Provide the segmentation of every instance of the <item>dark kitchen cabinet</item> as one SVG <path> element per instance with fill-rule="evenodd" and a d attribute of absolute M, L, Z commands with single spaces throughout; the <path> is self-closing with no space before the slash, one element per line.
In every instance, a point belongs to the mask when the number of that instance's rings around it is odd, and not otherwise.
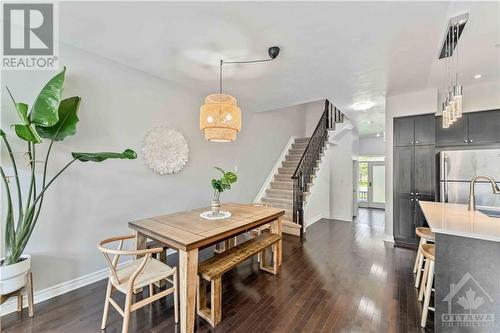
<path fill-rule="evenodd" d="M 414 201 L 409 198 L 410 197 L 400 197 L 396 202 L 394 218 L 397 223 L 394 224 L 394 238 L 397 243 L 411 244 L 415 243 L 416 236 L 415 232 L 414 219 Z"/>
<path fill-rule="evenodd" d="M 413 177 L 414 181 L 415 197 L 423 196 L 428 197 L 433 197 L 435 194 L 436 170 L 435 147 L 433 146 L 418 146 L 414 148 L 414 175 Z"/>
<path fill-rule="evenodd" d="M 458 146 L 463 145 L 468 143 L 468 118 L 466 114 L 465 114 L 453 124 L 447 128 L 442 128 L 442 117 L 436 117 L 436 146 Z"/>
<path fill-rule="evenodd" d="M 415 116 L 414 119 L 415 145 L 435 145 L 435 114 L 428 114 L 430 115 Z"/>
<path fill-rule="evenodd" d="M 393 213 L 394 219 L 394 237 L 397 244 L 416 245 L 418 242 L 414 228 L 427 225 L 418 204 L 418 200 L 427 200 L 434 201 L 436 182 L 436 161 L 435 148 L 434 144 L 422 144 L 425 143 L 434 142 L 432 133 L 435 133 L 434 126 L 429 124 L 435 124 L 434 115 L 423 115 L 425 116 L 405 117 L 405 121 L 400 121 L 397 117 L 394 122 L 394 132 L 401 132 L 400 123 L 406 131 L 409 123 L 413 123 L 413 143 L 405 146 L 397 146 L 397 142 L 395 142 L 393 167 L 394 173 L 394 209 Z"/>
<path fill-rule="evenodd" d="M 414 144 L 414 120 L 410 117 L 405 117 L 401 118 L 394 118 L 394 141 L 396 146 L 408 146 Z"/>
<path fill-rule="evenodd" d="M 480 112 L 464 113 L 463 116 L 448 128 L 442 128 L 442 117 L 436 117 L 436 146 L 445 147 L 471 145 L 475 145 L 496 144 L 500 143 L 500 110 L 494 110 L 490 111 L 484 111 Z"/>
<path fill-rule="evenodd" d="M 493 111 L 470 113 L 468 115 L 468 136 L 469 144 L 483 144 L 500 143 L 500 110 Z"/>
<path fill-rule="evenodd" d="M 413 165 L 413 147 L 409 146 L 404 147 L 395 147 L 394 152 L 394 210 L 393 214 L 394 224 L 394 236 L 396 241 L 401 240 L 412 240 L 412 234 L 414 233 L 413 220 L 413 203 L 412 184 L 411 180 Z"/>
<path fill-rule="evenodd" d="M 427 114 L 429 115 L 424 115 L 408 117 L 394 118 L 394 138 L 395 146 L 431 145 L 435 143 L 435 114 Z"/>

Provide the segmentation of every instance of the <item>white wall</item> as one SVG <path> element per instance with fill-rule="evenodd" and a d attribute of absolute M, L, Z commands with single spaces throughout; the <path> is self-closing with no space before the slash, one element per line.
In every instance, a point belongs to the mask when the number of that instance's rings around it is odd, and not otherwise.
<path fill-rule="evenodd" d="M 71 151 L 117 151 L 129 147 L 140 153 L 142 140 L 147 130 L 162 123 L 182 131 L 190 145 L 189 162 L 179 174 L 160 176 L 154 174 L 144 166 L 142 158 L 132 161 L 106 161 L 100 164 L 76 163 L 55 183 L 46 196 L 42 213 L 26 251 L 33 255 L 33 265 L 35 289 L 39 290 L 105 268 L 105 262 L 96 249 L 97 242 L 107 237 L 130 233 L 127 221 L 208 205 L 211 197 L 210 179 L 218 174 L 212 167 L 216 165 L 228 169 L 238 166 L 239 179 L 232 190 L 222 195 L 224 201 L 251 202 L 290 136 L 304 137 L 305 129 L 304 111 L 302 106 L 269 112 L 251 113 L 245 111 L 245 105 L 241 105 L 243 116 L 242 131 L 234 143 L 219 144 L 206 142 L 198 127 L 199 108 L 205 96 L 171 84 L 158 78 L 75 48 L 61 45 L 60 54 L 61 63 L 68 66 L 64 96 L 80 95 L 82 99 L 77 135 L 55 145 L 49 171 L 52 176 L 69 159 Z M 9 133 L 15 151 L 23 151 L 26 147 L 13 137 L 9 125 L 18 121 L 4 88 L 8 84 L 18 101 L 31 103 L 41 87 L 54 73 L 45 71 L 2 72 L 2 128 Z M 2 151 L 2 163 L 7 164 L 6 151 Z M 38 159 L 42 159 L 44 148 L 39 147 Z M 27 166 L 23 164 L 21 168 L 26 171 Z"/>
<path fill-rule="evenodd" d="M 330 218 L 345 221 L 352 221 L 353 217 L 353 191 L 354 187 L 353 176 L 354 170 L 352 161 L 358 158 L 359 150 L 359 140 L 358 133 L 354 130 L 346 130 L 337 137 L 335 139 L 336 144 L 332 144 L 328 151 L 330 163 Z"/>
<path fill-rule="evenodd" d="M 438 93 L 436 89 L 425 90 L 401 95 L 389 96 L 386 99 L 386 118 L 385 122 L 386 138 L 385 146 L 386 160 L 386 189 L 385 222 L 385 234 L 386 240 L 392 239 L 393 231 L 393 118 L 396 117 L 421 114 L 436 112 L 438 107 Z M 464 112 L 472 112 L 500 108 L 500 86 L 498 82 L 480 82 L 473 85 L 464 87 Z"/>
<path fill-rule="evenodd" d="M 305 136 L 310 137 L 313 133 L 325 108 L 325 104 L 324 100 L 320 100 L 304 104 L 303 103 L 305 114 Z"/>
<path fill-rule="evenodd" d="M 359 155 L 367 157 L 377 157 L 385 155 L 385 144 L 383 136 L 378 137 L 374 136 L 368 137 L 359 137 Z"/>

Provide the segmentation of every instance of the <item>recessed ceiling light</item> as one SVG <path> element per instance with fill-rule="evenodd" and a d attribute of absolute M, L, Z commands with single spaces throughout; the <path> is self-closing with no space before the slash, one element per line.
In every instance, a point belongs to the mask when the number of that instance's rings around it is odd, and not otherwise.
<path fill-rule="evenodd" d="M 474 79 L 478 79 L 482 78 L 482 74 L 477 74 L 473 76 Z"/>
<path fill-rule="evenodd" d="M 380 133 L 376 133 L 376 137 L 380 137 L 382 135 Z"/>
<path fill-rule="evenodd" d="M 374 106 L 374 102 L 370 101 L 362 101 L 360 102 L 354 103 L 352 106 L 353 109 L 358 111 L 361 110 L 366 110 L 371 108 Z"/>
<path fill-rule="evenodd" d="M 371 120 L 367 120 L 369 121 L 364 121 L 364 124 L 368 124 L 366 125 L 371 124 L 374 122 Z"/>

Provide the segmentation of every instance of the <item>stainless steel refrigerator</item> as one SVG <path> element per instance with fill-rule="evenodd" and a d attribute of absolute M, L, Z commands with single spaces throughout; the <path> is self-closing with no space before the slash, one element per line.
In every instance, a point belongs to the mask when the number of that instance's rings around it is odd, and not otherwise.
<path fill-rule="evenodd" d="M 446 202 L 467 204 L 468 202 L 470 179 L 479 175 L 493 177 L 499 184 L 500 180 L 500 149 L 483 149 L 479 150 L 466 150 L 446 151 L 440 152 L 440 202 Z M 500 209 L 500 195 L 493 195 L 490 183 L 482 181 L 478 181 L 475 186 L 475 190 L 476 206 L 483 208 L 493 208 Z"/>

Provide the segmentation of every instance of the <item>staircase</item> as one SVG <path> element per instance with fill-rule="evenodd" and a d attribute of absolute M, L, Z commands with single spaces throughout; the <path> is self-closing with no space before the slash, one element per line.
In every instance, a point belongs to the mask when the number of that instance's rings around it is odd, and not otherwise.
<path fill-rule="evenodd" d="M 283 219 L 284 232 L 295 235 L 300 235 L 300 226 L 293 222 L 293 186 L 292 177 L 306 148 L 310 138 L 295 138 L 283 161 L 275 174 L 273 179 L 261 200 L 272 205 L 273 207 L 285 209 L 285 214 Z M 305 201 L 307 198 L 308 192 L 305 192 Z"/>
<path fill-rule="evenodd" d="M 314 181 L 318 174 L 324 152 L 329 143 L 334 143 L 333 138 L 346 129 L 352 129 L 352 125 L 343 124 L 345 115 L 326 99 L 325 107 L 321 117 L 313 133 L 310 138 L 292 138 L 283 150 L 281 155 L 254 201 L 268 203 L 273 207 L 285 210 L 283 225 L 283 232 L 303 237 L 304 233 L 304 209 L 313 188 Z"/>

